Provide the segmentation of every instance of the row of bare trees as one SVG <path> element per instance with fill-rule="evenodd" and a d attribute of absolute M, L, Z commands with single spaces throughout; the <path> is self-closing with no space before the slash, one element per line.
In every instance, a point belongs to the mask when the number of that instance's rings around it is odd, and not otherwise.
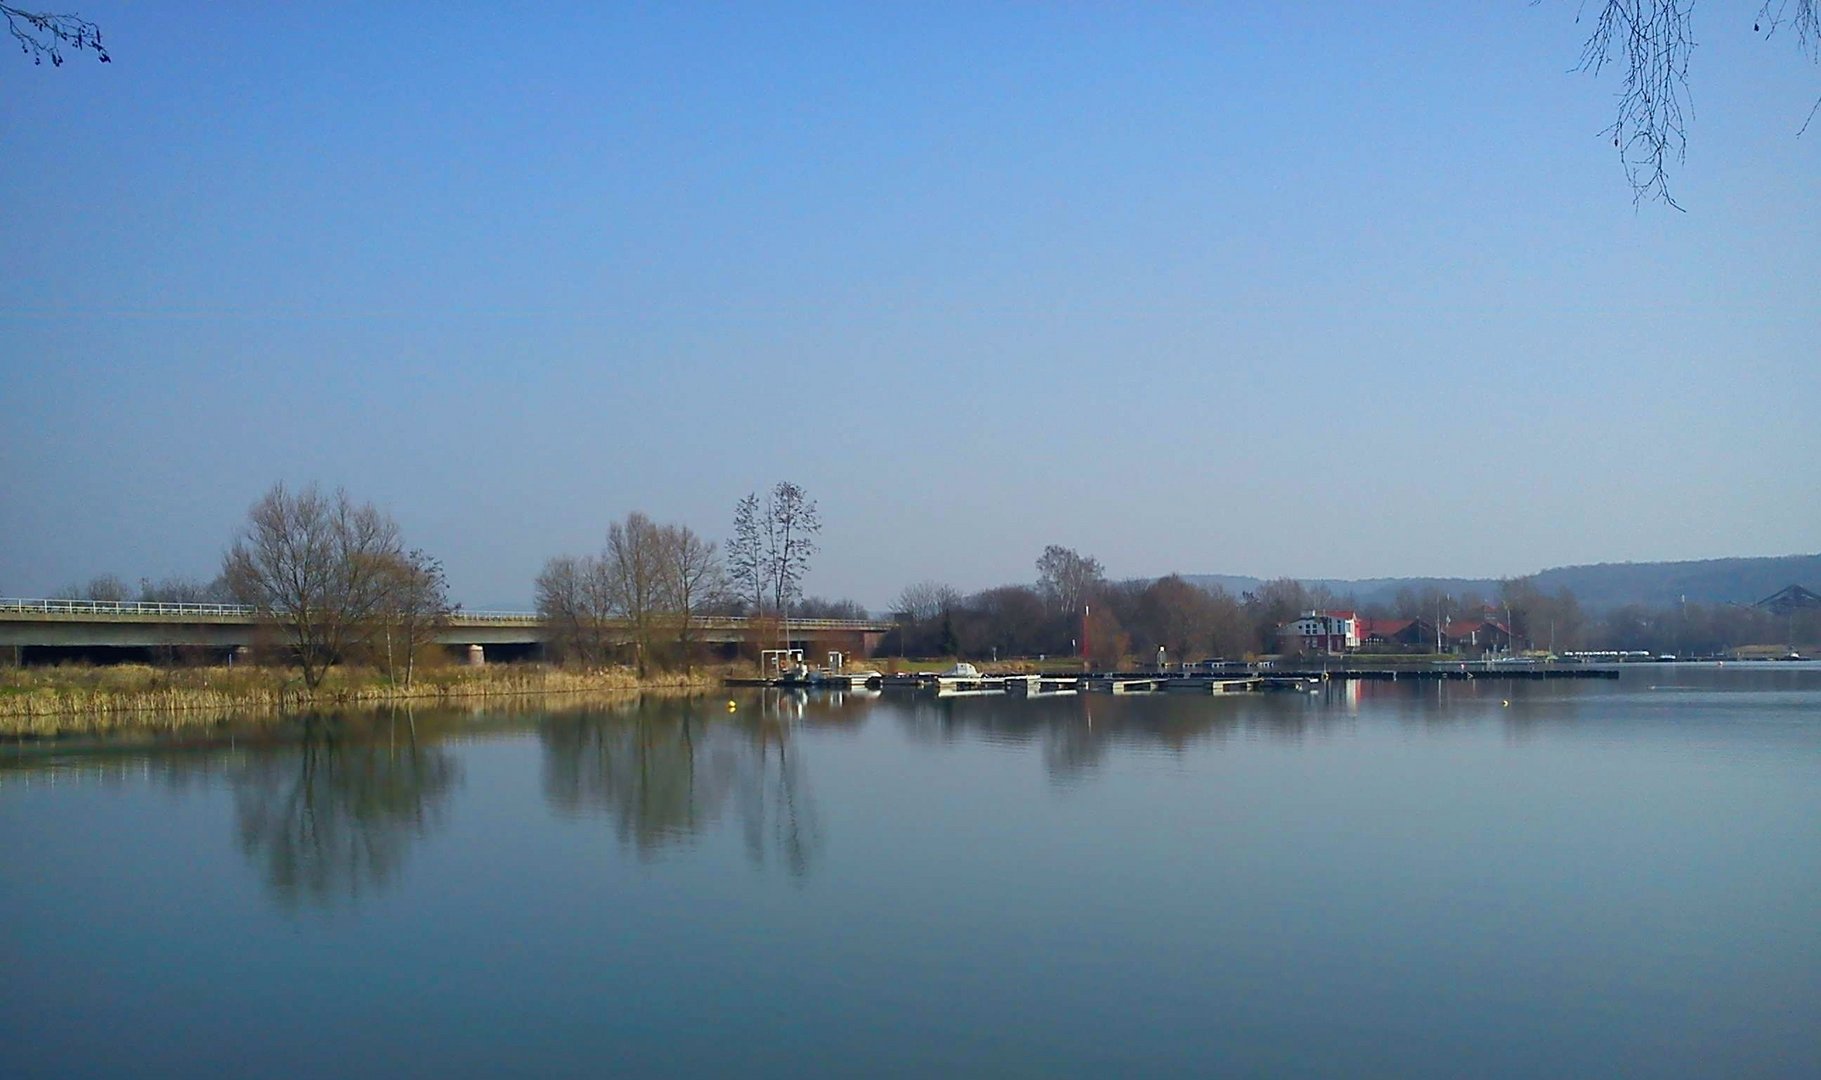
<path fill-rule="evenodd" d="M 1098 559 L 1059 545 L 1049 545 L 1036 561 L 1037 579 L 1035 585 L 1003 585 L 968 595 L 940 582 L 920 582 L 904 589 L 893 609 L 899 628 L 885 647 L 911 655 L 1026 656 L 1085 656 L 1096 665 L 1113 666 L 1135 652 L 1148 658 L 1161 646 L 1173 658 L 1198 658 L 1210 655 L 1239 655 L 1257 648 L 1254 620 L 1246 605 L 1223 591 L 1204 589 L 1174 575 L 1156 580 L 1111 582 Z"/>
<path fill-rule="evenodd" d="M 156 580 L 141 578 L 136 588 L 129 585 L 116 574 L 104 573 L 93 577 L 84 583 L 66 586 L 52 594 L 53 598 L 101 602 L 182 603 L 216 603 L 233 602 L 233 596 L 220 576 L 207 583 L 191 578 L 176 576 Z"/>
<path fill-rule="evenodd" d="M 331 665 L 352 660 L 377 662 L 394 682 L 410 685 L 419 660 L 458 607 L 450 602 L 442 563 L 422 550 L 405 548 L 396 521 L 371 503 L 357 503 L 342 489 L 329 494 L 314 484 L 296 491 L 279 482 L 249 509 L 246 523 L 224 555 L 220 577 L 206 585 L 183 579 L 141 582 L 138 600 L 185 601 L 232 600 L 249 605 L 276 630 L 308 687 L 319 686 Z M 627 656 L 643 677 L 655 665 L 692 664 L 701 649 L 703 621 L 711 615 L 747 613 L 782 619 L 797 610 L 815 617 L 865 617 L 852 602 L 800 598 L 821 525 L 815 503 L 798 484 L 782 481 L 764 496 L 750 495 L 737 508 L 732 582 L 716 545 L 684 525 L 658 523 L 638 511 L 611 525 L 599 553 L 551 558 L 536 579 L 536 600 L 552 656 L 600 666 Z M 136 597 L 120 578 L 108 573 L 62 591 L 65 598 L 123 602 Z"/>
<path fill-rule="evenodd" d="M 1005 585 L 966 595 L 942 582 L 922 581 L 903 589 L 893 608 L 898 629 L 884 645 L 887 651 L 919 656 L 1084 656 L 1099 666 L 1153 659 L 1160 647 L 1171 661 L 1277 652 L 1279 627 L 1310 610 L 1351 610 L 1369 618 L 1422 620 L 1430 629 L 1462 621 L 1489 620 L 1507 628 L 1517 650 L 1613 649 L 1712 655 L 1741 645 L 1809 641 L 1821 636 L 1821 612 L 1807 611 L 1778 615 L 1748 604 L 1628 605 L 1595 615 L 1586 614 L 1571 590 L 1545 591 L 1530 577 L 1506 579 L 1489 592 L 1447 592 L 1435 585 L 1402 588 L 1389 601 L 1357 602 L 1353 596 L 1289 578 L 1267 581 L 1239 596 L 1176 576 L 1109 582 L 1098 559 L 1052 544 L 1038 559 L 1035 585 Z"/>
<path fill-rule="evenodd" d="M 253 607 L 281 631 L 308 687 L 318 687 L 331 664 L 360 655 L 380 660 L 389 679 L 409 687 L 419 659 L 455 608 L 449 601 L 442 563 L 421 550 L 405 549 L 394 519 L 369 503 L 357 504 L 342 489 L 329 496 L 314 484 L 294 492 L 279 482 L 251 507 L 245 527 L 223 557 L 222 580 L 234 599 Z"/>
<path fill-rule="evenodd" d="M 547 643 L 554 657 L 598 666 L 616 660 L 624 647 L 642 677 L 654 666 L 692 665 L 700 650 L 703 618 L 718 614 L 764 616 L 785 626 L 791 613 L 810 610 L 823 617 L 863 617 L 865 613 L 849 602 L 802 601 L 802 585 L 816 551 L 820 522 L 817 505 L 800 485 L 783 480 L 762 495 L 753 492 L 737 503 L 724 562 L 717 545 L 683 525 L 657 523 L 639 511 L 610 526 L 601 552 L 549 559 L 536 581 L 537 610 L 547 626 Z"/>
<path fill-rule="evenodd" d="M 727 586 L 715 543 L 705 540 L 685 525 L 659 524 L 639 511 L 610 526 L 602 550 L 596 554 L 550 558 L 536 580 L 537 611 L 548 627 L 548 646 L 556 657 L 599 666 L 616 659 L 621 643 L 628 641 L 638 673 L 645 676 L 653 665 L 674 658 L 689 666 L 699 649 L 701 620 L 721 607 Z"/>

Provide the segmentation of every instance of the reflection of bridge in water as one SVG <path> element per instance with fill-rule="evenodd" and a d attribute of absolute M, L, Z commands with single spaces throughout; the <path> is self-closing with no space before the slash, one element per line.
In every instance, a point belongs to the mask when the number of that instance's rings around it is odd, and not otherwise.
<path fill-rule="evenodd" d="M 274 640 L 274 625 L 246 605 L 207 603 L 164 603 L 39 599 L 0 599 L 0 648 L 14 648 L 21 659 L 116 650 L 195 649 L 226 651 Z M 448 619 L 436 637 L 439 644 L 473 654 L 474 647 L 496 657 L 529 657 L 542 653 L 546 627 L 535 612 L 493 611 L 458 611 Z M 787 625 L 793 647 L 812 648 L 824 643 L 858 653 L 870 653 L 894 624 L 880 620 L 793 619 Z M 694 622 L 698 640 L 728 647 L 755 640 L 774 641 L 781 628 L 777 619 L 752 620 L 744 617 L 702 616 Z M 630 642 L 629 623 L 610 621 L 608 627 L 625 629 Z"/>

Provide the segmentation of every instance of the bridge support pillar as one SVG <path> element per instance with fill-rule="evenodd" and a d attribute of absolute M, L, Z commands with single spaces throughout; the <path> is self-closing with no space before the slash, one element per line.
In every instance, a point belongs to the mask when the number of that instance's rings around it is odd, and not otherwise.
<path fill-rule="evenodd" d="M 466 662 L 469 666 L 478 667 L 485 665 L 485 651 L 483 646 L 479 644 L 469 644 L 466 649 Z"/>

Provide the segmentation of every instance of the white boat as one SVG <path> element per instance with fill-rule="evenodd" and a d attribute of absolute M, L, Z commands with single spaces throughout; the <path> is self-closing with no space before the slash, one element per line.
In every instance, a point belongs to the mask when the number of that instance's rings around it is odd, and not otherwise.
<path fill-rule="evenodd" d="M 807 680 L 810 686 L 837 689 L 848 689 L 881 686 L 885 676 L 879 671 L 869 669 L 834 671 L 819 669 L 810 673 Z"/>

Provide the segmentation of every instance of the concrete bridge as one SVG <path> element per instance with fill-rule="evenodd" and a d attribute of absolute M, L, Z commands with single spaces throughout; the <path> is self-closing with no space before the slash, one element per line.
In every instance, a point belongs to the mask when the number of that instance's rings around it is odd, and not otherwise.
<path fill-rule="evenodd" d="M 81 656 L 103 657 L 115 650 L 193 649 L 226 652 L 273 639 L 272 626 L 247 605 L 206 603 L 166 603 L 0 598 L 0 658 L 24 660 Z M 517 658 L 540 655 L 545 639 L 545 625 L 535 612 L 459 611 L 450 617 L 438 634 L 438 643 L 460 651 L 479 645 L 487 656 Z M 821 644 L 870 655 L 894 624 L 879 620 L 792 619 L 787 623 L 793 647 L 812 649 Z M 771 646 L 779 629 L 775 620 L 757 621 L 742 617 L 702 617 L 697 620 L 698 640 L 727 647 L 747 643 L 758 633 Z"/>

